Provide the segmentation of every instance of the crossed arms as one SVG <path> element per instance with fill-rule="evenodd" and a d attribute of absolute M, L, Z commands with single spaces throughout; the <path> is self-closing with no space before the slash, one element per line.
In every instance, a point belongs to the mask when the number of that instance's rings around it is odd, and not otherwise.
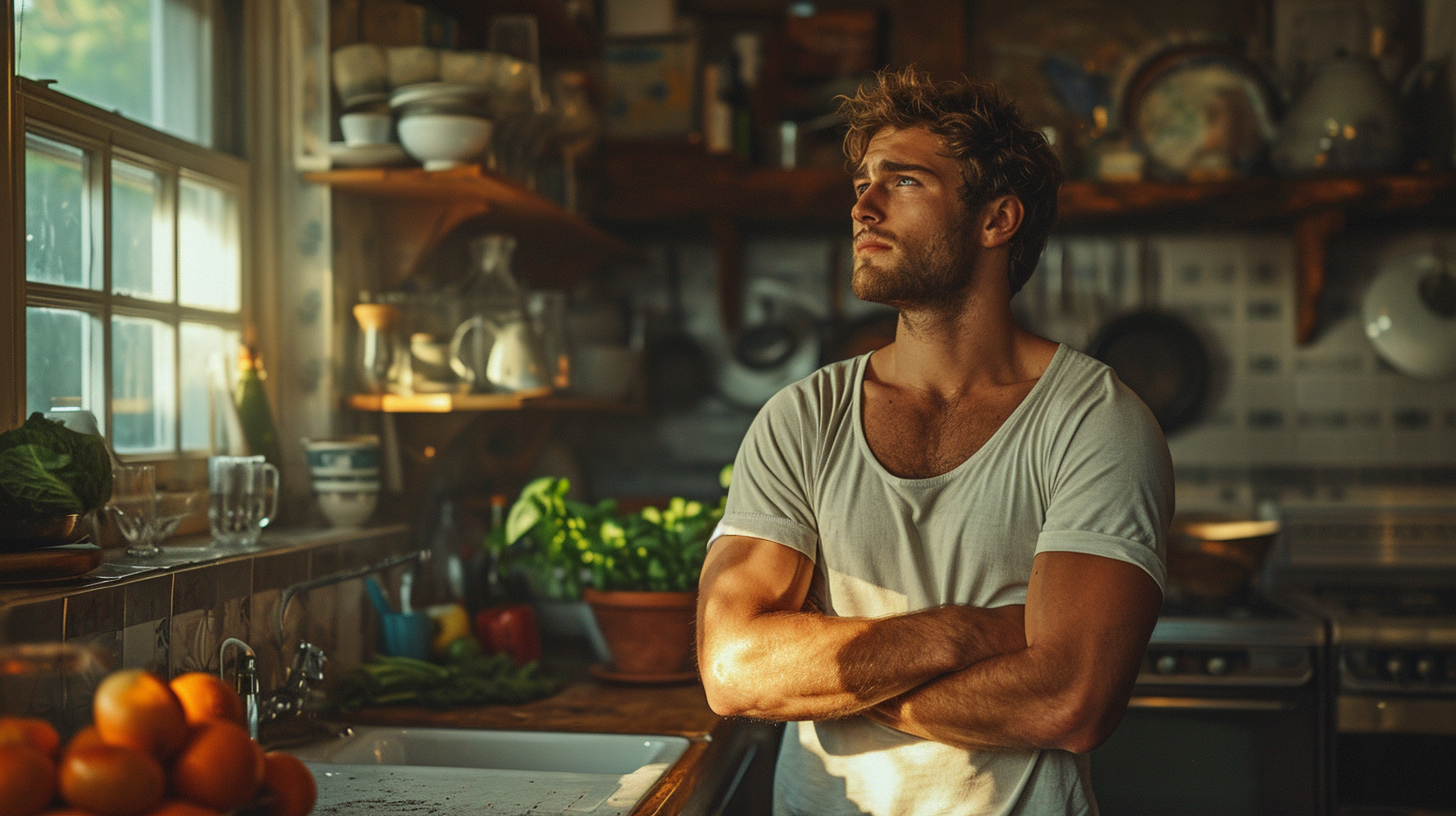
<path fill-rule="evenodd" d="M 1073 552 L 1045 552 L 1035 556 L 1025 605 L 988 608 L 951 605 L 883 618 L 840 618 L 804 609 L 813 565 L 803 554 L 771 541 L 728 535 L 715 542 L 704 565 L 699 589 L 698 662 L 710 705 L 716 713 L 776 720 L 823 720 L 859 714 L 913 735 L 966 748 L 996 750 L 1055 748 L 1085 753 L 1104 741 L 1121 717 L 1161 603 L 1157 584 L 1137 566 L 1113 559 Z"/>

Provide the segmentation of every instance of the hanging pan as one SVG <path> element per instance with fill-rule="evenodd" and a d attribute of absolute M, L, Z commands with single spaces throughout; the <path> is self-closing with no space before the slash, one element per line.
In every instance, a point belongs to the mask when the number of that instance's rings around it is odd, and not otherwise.
<path fill-rule="evenodd" d="M 1212 364 L 1206 345 L 1194 328 L 1181 318 L 1162 311 L 1140 310 L 1112 319 L 1097 332 L 1089 347 L 1090 355 L 1110 366 L 1122 381 L 1149 407 L 1166 436 L 1195 423 L 1200 418 L 1209 396 L 1212 376 Z"/>

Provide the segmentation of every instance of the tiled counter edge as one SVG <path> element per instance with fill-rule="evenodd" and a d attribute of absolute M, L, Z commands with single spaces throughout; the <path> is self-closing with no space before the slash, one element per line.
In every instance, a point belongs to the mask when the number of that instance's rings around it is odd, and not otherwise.
<path fill-rule="evenodd" d="M 323 648 L 328 656 L 327 677 L 335 677 L 372 655 L 377 632 L 374 615 L 367 610 L 362 577 L 300 593 L 288 605 L 280 639 L 274 616 L 285 589 L 301 582 L 356 570 L 413 550 L 408 526 L 393 525 L 361 530 L 283 530 L 265 535 L 258 547 L 236 554 L 223 554 L 185 565 L 148 571 L 101 584 L 0 590 L 0 646 L 62 642 L 86 648 L 95 658 L 78 671 L 27 671 L 22 665 L 0 666 L 0 714 L 43 717 L 68 734 L 90 722 L 89 704 L 96 686 L 107 673 L 118 668 L 145 668 L 167 678 L 193 670 L 218 671 L 218 646 L 229 636 L 244 640 L 256 651 L 262 688 L 278 688 L 297 644 L 305 640 Z M 399 574 L 415 565 L 409 563 L 379 576 L 387 586 L 397 585 Z"/>

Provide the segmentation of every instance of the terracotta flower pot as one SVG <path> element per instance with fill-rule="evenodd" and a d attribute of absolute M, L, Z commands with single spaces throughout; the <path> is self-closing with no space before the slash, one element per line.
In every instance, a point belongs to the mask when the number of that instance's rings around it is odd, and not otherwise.
<path fill-rule="evenodd" d="M 696 604 L 696 592 L 636 591 L 599 591 L 589 588 L 583 591 L 583 598 L 591 607 L 597 623 L 613 657 L 613 666 L 602 674 L 613 679 L 636 680 L 651 682 L 686 679 L 695 676 L 695 642 L 694 619 Z"/>

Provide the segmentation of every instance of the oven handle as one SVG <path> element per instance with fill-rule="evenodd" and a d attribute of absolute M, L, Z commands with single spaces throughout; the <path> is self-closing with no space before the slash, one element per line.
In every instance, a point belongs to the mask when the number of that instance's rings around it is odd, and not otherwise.
<path fill-rule="evenodd" d="M 1237 699 L 1149 696 L 1134 696 L 1129 701 L 1128 708 L 1151 709 L 1172 709 L 1218 711 L 1286 711 L 1295 708 L 1293 703 L 1279 700 L 1257 699 Z"/>

